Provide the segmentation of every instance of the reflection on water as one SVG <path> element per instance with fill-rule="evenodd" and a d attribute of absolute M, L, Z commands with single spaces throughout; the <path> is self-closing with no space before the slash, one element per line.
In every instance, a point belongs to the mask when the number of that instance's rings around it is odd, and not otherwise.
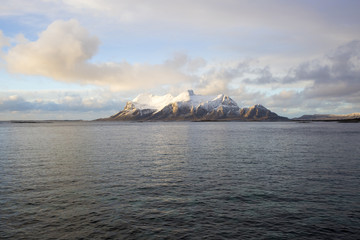
<path fill-rule="evenodd" d="M 215 123 L 188 123 L 184 122 L 152 123 L 57 122 L 44 124 L 0 124 L 0 238 L 22 239 L 45 238 L 67 239 L 86 238 L 144 239 L 155 238 L 235 238 L 258 238 L 356 239 L 360 233 L 360 188 L 360 151 L 358 147 L 360 124 L 319 123 L 309 124 L 285 123 L 239 123 L 235 122 Z"/>

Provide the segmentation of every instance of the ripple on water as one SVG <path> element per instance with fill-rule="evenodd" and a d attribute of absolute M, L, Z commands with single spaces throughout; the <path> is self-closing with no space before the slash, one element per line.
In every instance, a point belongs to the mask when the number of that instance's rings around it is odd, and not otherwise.
<path fill-rule="evenodd" d="M 49 124 L 1 124 L 0 129 L 0 239 L 34 239 L 39 238 L 52 239 L 159 239 L 163 238 L 188 239 L 269 239 L 357 239 L 360 234 L 360 168 L 360 150 L 357 145 L 360 134 L 359 124 L 322 123 L 318 124 L 270 123 L 103 123 L 96 122 L 59 123 Z"/>

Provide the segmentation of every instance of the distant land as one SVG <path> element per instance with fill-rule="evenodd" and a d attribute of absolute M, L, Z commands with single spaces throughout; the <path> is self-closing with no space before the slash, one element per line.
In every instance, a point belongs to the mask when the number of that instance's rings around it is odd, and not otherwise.
<path fill-rule="evenodd" d="M 149 94 L 140 94 L 133 100 L 128 102 L 123 110 L 107 118 L 97 119 L 101 121 L 289 121 L 288 118 L 280 116 L 259 104 L 253 106 L 249 108 L 240 108 L 235 101 L 228 96 L 223 94 L 216 96 L 208 96 L 196 95 L 191 89 L 174 97 L 170 93 L 163 96 L 156 96 Z"/>
<path fill-rule="evenodd" d="M 352 113 L 350 114 L 337 115 L 333 114 L 322 114 L 304 115 L 302 116 L 297 118 L 293 118 L 292 120 L 299 121 L 334 121 L 353 122 L 359 122 L 360 120 L 360 113 Z"/>
<path fill-rule="evenodd" d="M 51 120 L 10 120 L 0 121 L 0 123 L 15 123 L 22 124 L 35 123 L 33 124 L 40 123 L 47 123 L 64 122 L 85 122 L 85 120 L 53 120 L 49 119 Z"/>

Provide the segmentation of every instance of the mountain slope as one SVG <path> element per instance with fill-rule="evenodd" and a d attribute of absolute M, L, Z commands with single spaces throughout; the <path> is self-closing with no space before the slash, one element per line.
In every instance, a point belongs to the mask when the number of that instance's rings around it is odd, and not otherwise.
<path fill-rule="evenodd" d="M 240 115 L 243 119 L 256 120 L 272 120 L 276 121 L 277 120 L 287 120 L 285 119 L 287 118 L 278 116 L 276 113 L 272 112 L 263 106 L 259 104 L 258 104 L 249 108 L 245 108 L 241 109 L 240 114 Z"/>
<path fill-rule="evenodd" d="M 288 120 L 287 118 L 278 116 L 277 114 L 272 112 L 261 105 L 255 105 L 249 108 L 239 108 L 236 102 L 226 95 L 222 94 L 215 96 L 208 96 L 196 95 L 191 89 L 175 97 L 169 94 L 162 96 L 154 96 L 150 94 L 141 94 L 132 101 L 127 102 L 125 109 L 108 118 L 100 120 L 145 120 L 154 121 L 158 120 L 165 121 L 175 121 L 188 120 L 192 121 L 241 120 L 245 121 L 248 120 L 276 121 L 283 120 Z"/>

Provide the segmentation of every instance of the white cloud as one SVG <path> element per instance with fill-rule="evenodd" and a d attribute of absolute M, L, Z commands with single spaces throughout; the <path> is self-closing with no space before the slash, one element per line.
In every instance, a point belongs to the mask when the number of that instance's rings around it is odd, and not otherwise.
<path fill-rule="evenodd" d="M 44 31 L 39 35 L 39 39 L 34 42 L 21 43 L 9 50 L 6 60 L 11 71 L 26 74 L 40 75 L 58 78 L 69 76 L 76 73 L 76 68 L 87 61 L 96 53 L 99 41 L 96 37 L 92 36 L 75 20 L 71 20 L 67 22 L 63 21 L 57 21 L 53 23 Z"/>
<path fill-rule="evenodd" d="M 16 73 L 45 76 L 59 81 L 68 82 L 73 82 L 83 84 L 90 84 L 102 86 L 108 86 L 114 90 L 125 90 L 150 88 L 161 84 L 182 82 L 188 80 L 188 77 L 173 67 L 170 67 L 166 64 L 130 64 L 126 62 L 116 63 L 112 62 L 98 63 L 89 62 L 97 51 L 100 42 L 97 37 L 92 35 L 75 20 L 64 21 L 58 20 L 49 25 L 47 29 L 40 33 L 37 41 L 21 43 L 10 49 L 5 59 L 7 63 L 9 71 Z"/>

